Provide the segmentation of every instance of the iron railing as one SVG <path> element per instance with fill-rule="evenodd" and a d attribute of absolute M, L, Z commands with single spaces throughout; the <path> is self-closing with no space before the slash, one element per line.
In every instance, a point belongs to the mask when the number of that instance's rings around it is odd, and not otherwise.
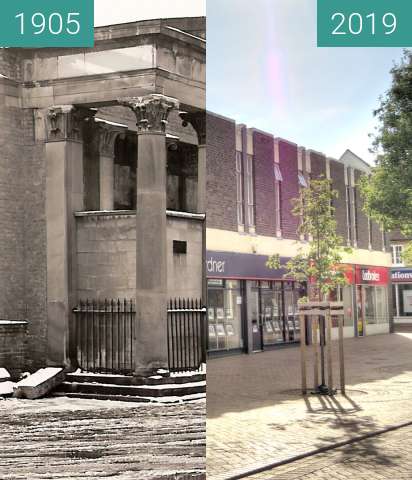
<path fill-rule="evenodd" d="M 134 368 L 133 355 L 134 342 L 135 306 L 132 300 L 108 299 L 103 300 L 92 300 L 80 301 L 78 307 L 73 310 L 74 316 L 74 335 L 75 343 L 74 347 L 75 362 L 82 370 L 99 373 L 132 373 Z"/>
<path fill-rule="evenodd" d="M 206 362 L 206 308 L 202 307 L 202 300 L 194 299 L 175 299 L 170 300 L 168 306 L 168 318 L 167 322 L 168 332 L 168 347 L 169 369 L 172 372 L 196 371 L 200 369 L 202 364 Z"/>

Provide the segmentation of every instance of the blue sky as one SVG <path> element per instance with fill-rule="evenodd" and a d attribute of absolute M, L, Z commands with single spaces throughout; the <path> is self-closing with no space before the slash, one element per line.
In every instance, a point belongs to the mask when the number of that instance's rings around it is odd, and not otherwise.
<path fill-rule="evenodd" d="M 332 157 L 339 157 L 347 147 L 369 162 L 373 162 L 373 156 L 368 151 L 370 144 L 368 133 L 373 132 L 375 123 L 372 112 L 378 105 L 378 99 L 390 86 L 390 69 L 394 60 L 399 60 L 403 51 L 398 48 L 316 48 L 316 0 L 207 0 L 207 105 L 209 110 L 235 119 L 241 123 L 273 133 L 306 147 L 321 151 Z"/>

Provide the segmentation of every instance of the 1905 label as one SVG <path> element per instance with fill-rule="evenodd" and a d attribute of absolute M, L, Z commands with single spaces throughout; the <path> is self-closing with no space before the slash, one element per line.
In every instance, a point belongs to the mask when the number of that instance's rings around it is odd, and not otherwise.
<path fill-rule="evenodd" d="M 3 2 L 2 13 L 0 17 L 0 47 L 36 47 L 92 47 L 94 43 L 94 0 L 18 0 Z"/>

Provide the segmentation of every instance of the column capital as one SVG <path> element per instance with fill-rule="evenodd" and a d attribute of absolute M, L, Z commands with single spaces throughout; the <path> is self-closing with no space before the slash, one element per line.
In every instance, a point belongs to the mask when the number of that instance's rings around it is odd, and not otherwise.
<path fill-rule="evenodd" d="M 206 112 L 201 110 L 190 112 L 180 112 L 179 115 L 182 120 L 183 127 L 186 127 L 190 123 L 196 132 L 197 133 L 199 146 L 206 144 Z"/>
<path fill-rule="evenodd" d="M 118 99 L 118 103 L 132 109 L 136 116 L 138 131 L 138 133 L 165 133 L 169 114 L 171 110 L 179 108 L 179 103 L 176 99 L 159 94 L 151 94 L 140 97 L 127 97 Z"/>
<path fill-rule="evenodd" d="M 87 118 L 91 118 L 96 114 L 97 110 L 83 107 L 79 107 L 72 105 L 59 105 L 48 108 L 45 116 L 46 122 L 46 138 L 47 142 L 60 141 L 65 141 L 69 140 L 74 141 L 82 141 L 82 122 Z"/>
<path fill-rule="evenodd" d="M 114 157 L 114 149 L 115 141 L 118 135 L 127 131 L 127 126 L 125 125 L 117 124 L 107 121 L 100 119 L 94 119 L 94 124 L 97 130 L 98 134 L 98 149 L 101 156 Z"/>

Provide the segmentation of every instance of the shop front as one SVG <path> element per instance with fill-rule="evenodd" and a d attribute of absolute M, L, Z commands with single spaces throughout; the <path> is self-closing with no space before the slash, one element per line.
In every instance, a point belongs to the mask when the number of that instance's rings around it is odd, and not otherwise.
<path fill-rule="evenodd" d="M 393 298 L 393 306 L 394 322 L 398 324 L 412 323 L 412 268 L 397 268 L 391 270 L 391 275 Z"/>
<path fill-rule="evenodd" d="M 356 312 L 356 326 L 355 335 L 359 337 L 382 333 L 389 333 L 390 329 L 389 298 L 388 299 L 389 289 L 389 269 L 385 267 L 365 266 L 356 265 L 355 268 L 355 276 L 354 280 L 355 284 Z"/>
<path fill-rule="evenodd" d="M 209 338 L 208 348 L 210 354 L 217 353 L 256 352 L 282 345 L 298 342 L 300 338 L 297 304 L 299 297 L 306 294 L 304 286 L 293 281 L 285 280 L 283 269 L 273 270 L 266 267 L 267 256 L 224 252 L 207 252 L 206 262 L 208 281 L 208 324 Z"/>

